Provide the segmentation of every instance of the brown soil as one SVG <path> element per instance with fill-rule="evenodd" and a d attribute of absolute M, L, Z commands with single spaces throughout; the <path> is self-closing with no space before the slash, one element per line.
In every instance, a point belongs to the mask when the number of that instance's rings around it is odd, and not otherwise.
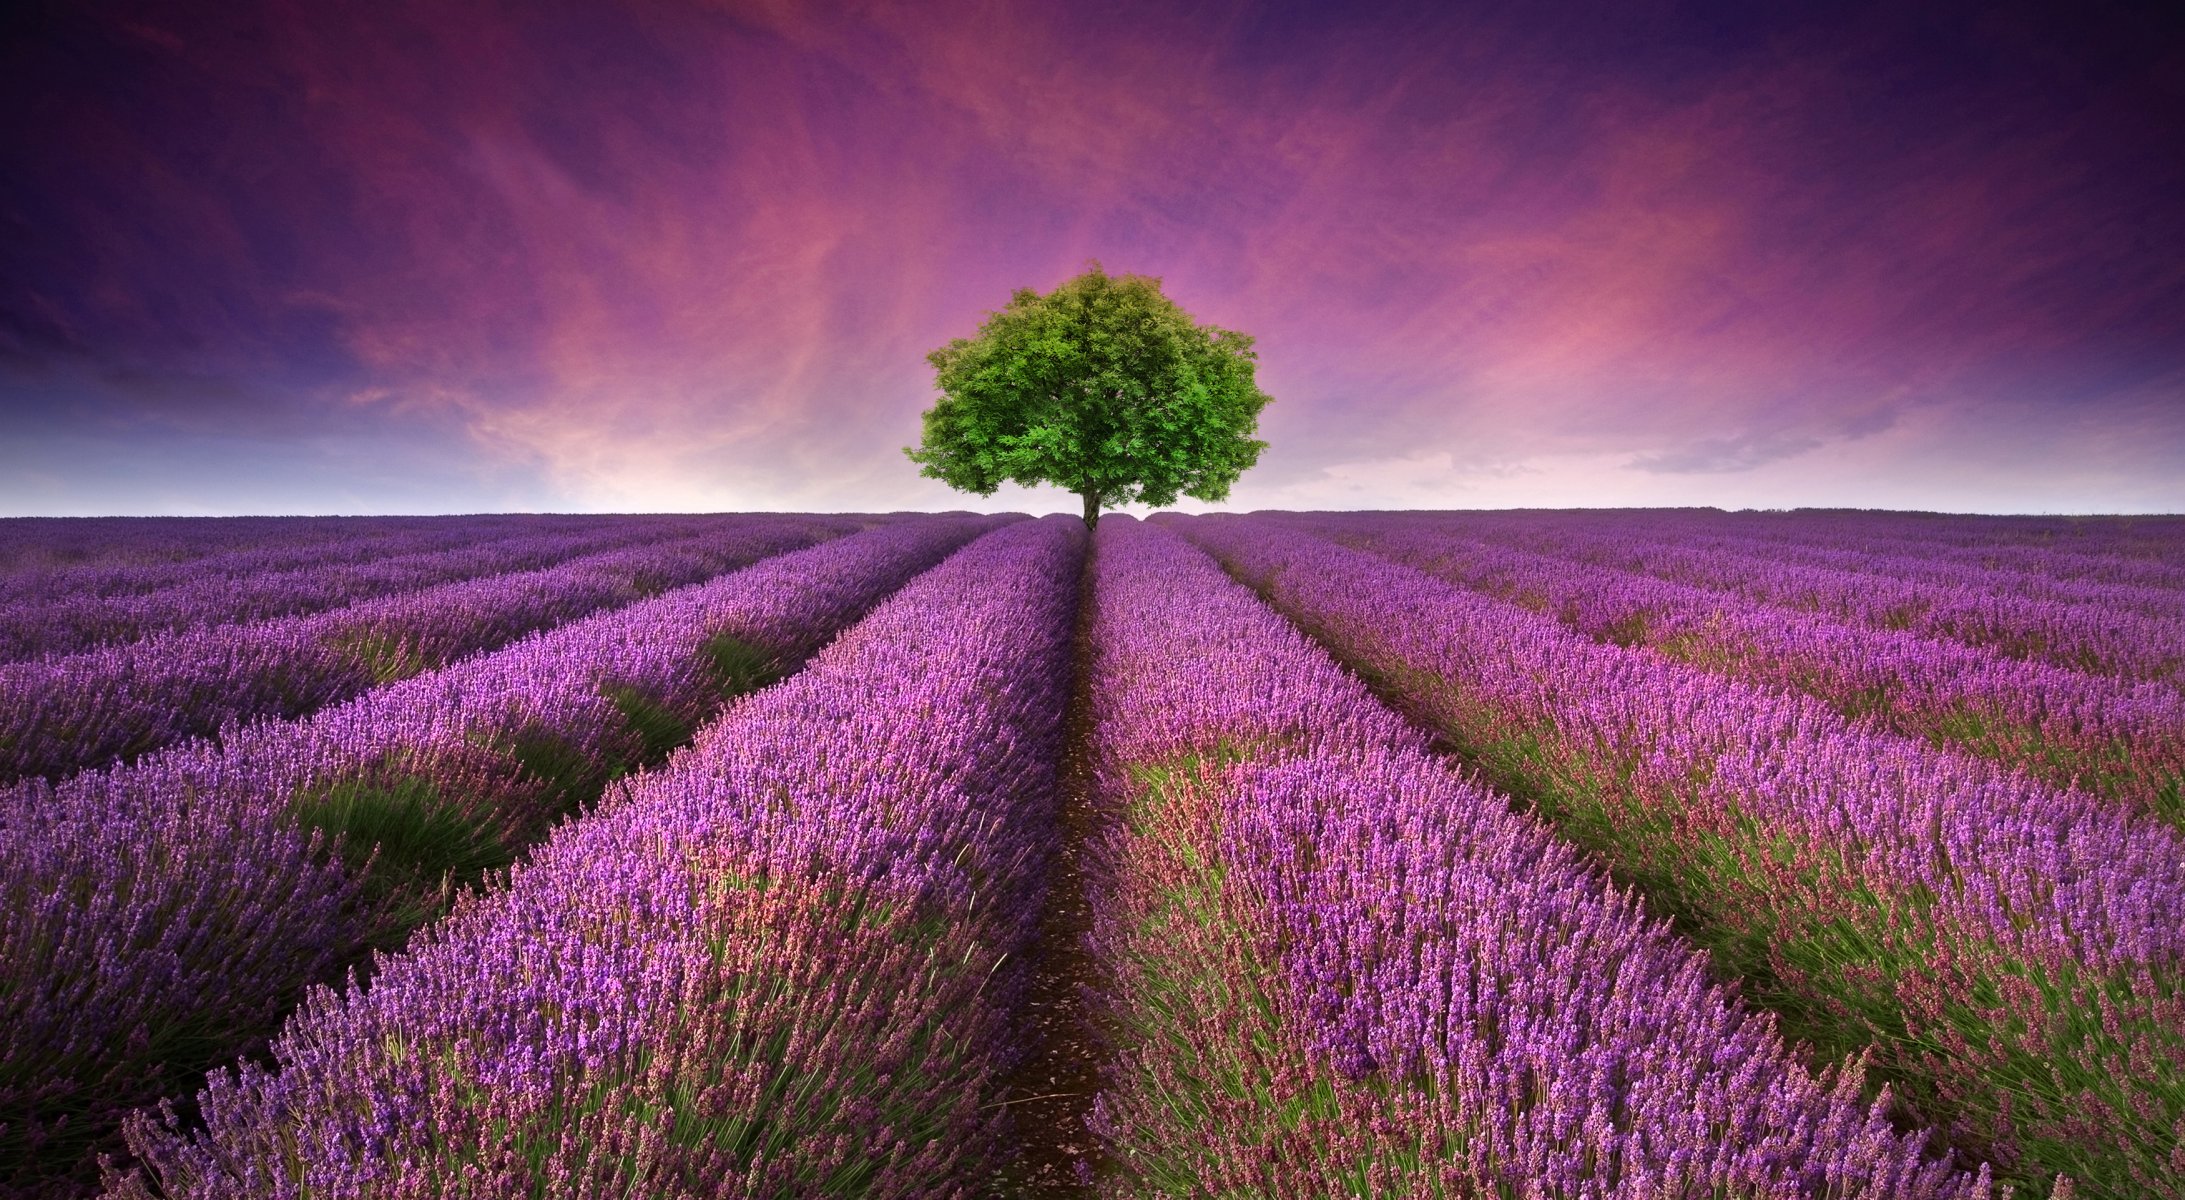
<path fill-rule="evenodd" d="M 1005 1083 L 998 1102 L 1010 1106 L 1019 1143 L 1017 1165 L 997 1191 L 1004 1197 L 1075 1197 L 1093 1194 L 1080 1178 L 1099 1164 L 1098 1142 L 1085 1127 L 1098 1088 L 1103 1054 L 1096 1032 L 1090 996 L 1099 983 L 1096 964 L 1082 942 L 1091 925 L 1086 876 L 1091 842 L 1100 823 L 1092 800 L 1088 740 L 1091 732 L 1084 692 L 1092 580 L 1088 560 L 1075 649 L 1076 670 L 1059 774 L 1058 851 L 1049 870 L 1049 888 L 1038 934 L 1027 955 L 1030 971 L 1026 1023 L 1031 1049 L 1024 1063 Z"/>

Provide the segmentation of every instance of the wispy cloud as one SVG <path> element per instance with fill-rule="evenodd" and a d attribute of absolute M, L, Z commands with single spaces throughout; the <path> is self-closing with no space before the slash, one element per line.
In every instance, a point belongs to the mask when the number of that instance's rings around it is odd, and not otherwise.
<path fill-rule="evenodd" d="M 0 363 L 0 406 L 38 403 L 27 378 L 67 367 L 84 437 L 325 428 L 377 456 L 404 442 L 483 481 L 520 475 L 540 502 L 658 507 L 862 507 L 959 503 L 901 460 L 932 387 L 922 356 L 1025 286 L 1050 287 L 1088 259 L 1157 276 L 1197 316 L 1258 335 L 1271 450 L 1258 495 L 1356 495 L 1358 503 L 1490 503 L 1570 488 L 1573 502 L 1637 501 L 1687 486 L 1758 500 L 1796 470 L 1886 465 L 1917 443 L 1927 478 L 1968 480 L 1963 505 L 1998 503 L 1991 463 L 2043 443 L 2045 428 L 2185 404 L 2185 221 L 2171 202 L 2185 178 L 2147 101 L 2165 66 L 2116 29 L 2029 30 L 1995 15 L 1939 48 L 1887 6 L 1842 29 L 1757 12 L 1740 28 L 1683 28 L 1672 6 L 1494 16 L 1428 4 L 1327 8 L 735 2 L 534 9 L 482 0 L 345 8 L 268 2 L 71 16 L 0 92 L 43 119 L 0 133 Z M 2185 445 L 2069 441 L 2113 469 L 2155 472 L 2118 495 L 2175 495 Z M 2074 74 L 2055 46 L 2100 37 L 2103 70 Z"/>
<path fill-rule="evenodd" d="M 1809 452 L 1824 444 L 1820 439 L 1800 434 L 1776 433 L 1705 439 L 1678 449 L 1634 456 L 1628 465 L 1646 472 L 1672 474 L 1710 474 L 1748 471 Z"/>

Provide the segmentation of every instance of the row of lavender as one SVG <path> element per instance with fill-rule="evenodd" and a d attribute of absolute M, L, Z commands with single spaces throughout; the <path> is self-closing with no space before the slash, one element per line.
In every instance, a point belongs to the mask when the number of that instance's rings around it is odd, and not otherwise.
<path fill-rule="evenodd" d="M 1709 550 L 1724 550 L 1808 567 L 1881 575 L 1893 580 L 1940 586 L 1950 590 L 2022 595 L 2068 605 L 2087 605 L 2164 617 L 2185 614 L 2185 565 L 2166 568 L 2158 561 L 2099 559 L 2114 572 L 2142 576 L 2138 583 L 2089 577 L 2078 555 L 2013 546 L 2009 551 L 1956 549 L 1940 551 L 1924 542 L 1892 538 L 1877 529 L 1858 541 L 1831 539 L 1813 541 L 1727 531 L 1709 534 L 1689 534 L 1656 525 L 1646 518 L 1625 518 L 1623 538 Z"/>
<path fill-rule="evenodd" d="M 753 521 L 749 516 L 679 517 L 649 516 L 606 519 L 536 518 L 518 525 L 505 518 L 444 525 L 393 538 L 361 536 L 306 548 L 265 547 L 148 570 L 87 572 L 88 578 L 3 578 L 15 593 L 0 601 L 0 662 L 50 657 L 133 640 L 163 632 L 313 613 L 456 581 L 556 565 L 571 558 L 651 543 L 693 540 L 734 530 Z M 855 524 L 837 519 L 806 518 L 833 528 L 854 529 Z"/>
<path fill-rule="evenodd" d="M 2029 525 L 2012 518 L 1876 512 L 1723 512 L 1714 510 L 1650 509 L 1646 510 L 1419 510 L 1379 514 L 1394 522 L 1458 520 L 1533 538 L 1563 535 L 1641 537 L 1669 544 L 1715 548 L 1732 543 L 1816 565 L 1895 575 L 1930 573 L 2003 585 L 2118 592 L 2142 596 L 2185 589 L 2185 520 L 2174 518 L 2094 518 L 2064 524 L 2065 532 L 2046 522 Z"/>
<path fill-rule="evenodd" d="M 566 558 L 567 539 L 552 539 L 523 553 L 555 565 L 467 579 L 306 616 L 184 630 L 80 654 L 0 666 L 0 784 L 31 776 L 55 778 L 254 719 L 293 717 L 600 609 L 614 607 L 838 534 L 844 523 L 804 517 L 745 517 L 687 537 L 651 538 L 620 548 Z"/>
<path fill-rule="evenodd" d="M 17 563 L 13 569 L 0 569 L 0 609 L 90 599 L 123 600 L 177 588 L 234 585 L 321 568 L 337 571 L 391 559 L 407 559 L 498 542 L 609 536 L 663 536 L 699 532 L 720 518 L 671 515 L 613 516 L 493 515 L 464 517 L 259 519 L 233 518 L 211 522 L 218 534 L 203 532 L 205 523 L 186 519 L 137 518 L 126 523 L 129 535 L 108 540 L 105 554 Z M 0 542 L 21 537 L 36 520 L 0 522 Z"/>
<path fill-rule="evenodd" d="M 1990 648 L 1903 630 L 1879 629 L 1796 608 L 1753 601 L 1741 595 L 1567 557 L 1560 557 L 1470 536 L 1468 521 L 1391 520 L 1378 515 L 1350 514 L 1285 519 L 1465 586 L 1534 609 L 1592 638 L 1645 647 L 1693 665 L 1813 695 L 1843 714 L 2029 770 L 2051 782 L 2118 796 L 2185 826 L 2185 694 L 2167 684 L 2119 679 L 2006 656 Z M 1720 575 L 1760 569 L 1724 554 Z"/>
<path fill-rule="evenodd" d="M 599 812 L 567 826 L 492 892 L 463 904 L 407 953 L 381 960 L 370 988 L 317 992 L 272 1047 L 279 1070 L 216 1075 L 202 1099 L 203 1132 L 139 1117 L 129 1133 L 140 1167 L 108 1174 L 115 1196 L 967 1196 L 987 1183 L 1007 1142 L 996 1083 L 1017 1055 L 1018 959 L 1033 928 L 1052 845 L 1054 780 L 1083 532 L 1074 520 L 1050 519 L 995 531 L 904 589 L 792 679 L 733 708 L 665 769 L 621 789 Z"/>
<path fill-rule="evenodd" d="M 56 785 L 33 779 L 0 793 L 0 1060 L 0 1190 L 36 1194 L 80 1173 L 129 1109 L 183 1088 L 196 1073 L 261 1043 L 308 986 L 336 979 L 374 947 L 391 947 L 446 905 L 453 887 L 505 863 L 621 772 L 663 756 L 723 702 L 792 665 L 926 566 L 995 522 L 989 518 L 888 524 L 524 639 L 508 648 L 369 692 L 303 721 L 254 724 L 216 743 L 190 743 L 127 766 L 76 775 Z"/>
<path fill-rule="evenodd" d="M 2131 679 L 2185 684 L 2185 590 L 2106 586 L 2073 601 L 2033 594 L 2039 584 L 2013 584 L 1985 567 L 1935 564 L 1917 546 L 1891 551 L 1881 539 L 1851 553 L 1853 562 L 1830 566 L 1798 559 L 1812 555 L 1798 542 L 1778 538 L 1694 537 L 1688 520 L 1664 520 L 1648 514 L 1589 516 L 1478 513 L 1417 515 L 1383 520 L 1404 527 L 1453 531 L 1516 548 L 1624 568 L 1742 596 L 1750 601 L 1818 612 L 1877 629 L 1896 629 L 1987 648 L 2008 656 Z M 2185 566 L 2185 545 L 2179 545 L 2176 562 Z"/>
<path fill-rule="evenodd" d="M 377 972 L 369 988 L 318 992 L 273 1046 L 278 1072 L 246 1064 L 198 1097 L 204 1128 L 139 1115 L 129 1133 L 137 1165 L 108 1172 L 114 1196 L 962 1195 L 984 1190 L 1012 1145 L 998 1082 L 1021 1052 L 1020 963 L 1054 844 L 1054 767 L 1079 533 L 1052 520 L 992 534 L 909 587 L 793 679 L 738 706 L 662 773 L 640 779 Z M 1117 1067 L 1099 1108 L 1113 1194 L 1977 1196 L 1988 1185 L 1931 1160 L 1861 1092 L 1855 1065 L 1809 1074 L 1770 1024 L 1709 983 L 1705 960 L 1534 822 L 1432 758 L 1417 735 L 1197 551 L 1164 532 L 1110 519 L 1096 557 L 1092 742 L 1105 799 L 1123 811 L 1105 850 L 1097 937 Z"/>
<path fill-rule="evenodd" d="M 1537 614 L 1272 520 L 1176 518 L 1179 527 L 1548 819 L 1668 912 L 1799 1036 L 1830 1057 L 1866 1053 L 1908 1111 L 2030 1185 L 2070 1175 L 2086 1196 L 2177 1196 L 2185 1171 L 2185 838 L 2174 828 L 2087 793 L 2063 790 L 1847 720 L 1821 703 L 1580 636 Z"/>
<path fill-rule="evenodd" d="M 1919 554 L 1869 549 L 1855 565 L 1800 562 L 1800 548 L 1775 541 L 1727 541 L 1728 555 L 1651 536 L 1642 525 L 1620 540 L 1610 535 L 1580 540 L 1579 551 L 1659 576 L 1739 594 L 1758 602 L 1791 605 L 1881 628 L 1905 630 L 1987 648 L 2012 657 L 2137 680 L 2185 681 L 2185 590 L 2109 584 L 2088 588 L 2079 580 L 2075 597 L 2043 596 L 2041 572 L 2002 573 L 1960 564 L 1915 570 Z M 2185 564 L 2185 546 L 2176 560 Z"/>
<path fill-rule="evenodd" d="M 635 784 L 360 988 L 318 993 L 276 1047 L 282 1073 L 247 1067 L 197 1098 L 210 1129 L 138 1117 L 130 1139 L 146 1173 L 110 1176 L 119 1195 L 962 1194 L 1004 1157 L 1007 1104 L 993 1089 L 1018 1052 L 1019 963 L 1051 846 L 1052 761 L 1076 535 L 1051 522 L 988 538 L 897 598 L 791 683 L 744 702 L 669 771 Z M 1106 846 L 1097 938 L 1117 1070 L 1099 1109 L 1117 1193 L 1974 1195 L 1986 1189 L 1892 1130 L 1852 1064 L 1809 1074 L 1770 1022 L 1709 985 L 1707 962 L 1536 822 L 1426 754 L 1421 739 L 1205 557 L 1161 529 L 1110 520 L 1096 562 L 1092 744 L 1104 799 L 1124 816 Z M 1201 519 L 1177 524 L 1486 765 L 1493 776 L 1667 909 L 1828 1059 L 1867 1052 L 1915 1113 L 2039 1191 L 2060 1171 L 2093 1196 L 2168 1195 L 2185 1172 L 2176 919 L 2185 890 L 2179 838 L 2081 794 L 2053 792 L 1841 721 L 1818 707 L 1563 632 L 1553 622 L 1273 523 Z M 659 753 L 698 717 L 606 677 L 603 736 L 558 736 L 522 719 L 491 721 L 434 746 L 439 780 L 388 762 L 256 808 L 260 824 L 337 836 L 312 862 L 348 873 L 347 910 L 375 920 L 350 946 L 390 945 L 444 902 L 449 871 L 498 860 L 621 763 Z M 458 844 L 424 855 L 386 838 L 388 804 L 450 815 Z M 767 657 L 736 637 L 697 644 L 712 696 L 737 662 Z M 187 937 L 236 952 L 222 902 L 200 908 Z M 446 723 L 493 693 L 452 696 Z M 177 795 L 215 776 L 173 778 Z"/>
<path fill-rule="evenodd" d="M 130 573 L 190 564 L 219 555 L 269 556 L 267 562 L 292 554 L 312 555 L 347 544 L 416 537 L 463 526 L 496 526 L 505 530 L 540 529 L 540 524 L 597 519 L 529 516 L 477 516 L 467 517 L 397 516 L 393 517 L 97 517 L 91 518 L 23 517 L 0 521 L 0 586 L 13 587 L 19 582 L 84 587 L 114 571 L 126 578 Z"/>
<path fill-rule="evenodd" d="M 1497 513 L 1514 520 L 1552 525 L 1587 525 L 1604 528 L 1641 521 L 1681 540 L 1726 536 L 1760 539 L 1779 545 L 1823 547 L 1855 553 L 1885 553 L 1944 563 L 2021 571 L 2047 577 L 2185 587 L 2185 518 L 2174 516 L 2067 518 L 2034 518 L 1828 510 L 1729 513 L 1713 510 L 1630 510 L 1574 510 Z"/>
<path fill-rule="evenodd" d="M 1200 552 L 1165 531 L 1109 519 L 1100 527 L 1091 694 L 1100 795 L 1120 816 L 1106 847 L 1095 937 L 1118 1039 L 1115 1078 L 1095 1117 L 1119 1167 L 1117 1194 L 1319 1196 L 1966 1196 L 1987 1187 L 1922 1156 L 1922 1138 L 1895 1133 L 1882 1105 L 1863 1100 L 1855 1065 L 1808 1074 L 1771 1024 L 1709 982 L 1706 958 L 1602 877 L 1546 828 L 1427 753 L 1425 739 Z"/>

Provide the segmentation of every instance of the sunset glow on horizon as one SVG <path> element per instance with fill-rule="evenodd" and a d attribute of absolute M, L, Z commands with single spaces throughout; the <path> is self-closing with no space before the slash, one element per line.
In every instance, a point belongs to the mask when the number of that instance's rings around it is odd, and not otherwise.
<path fill-rule="evenodd" d="M 9 18 L 0 81 L 13 120 L 0 142 L 0 514 L 995 509 L 1075 511 L 1056 488 L 967 497 L 919 475 L 903 455 L 936 391 L 924 356 L 1027 287 L 1046 291 L 1096 258 L 1111 272 L 1152 275 L 1195 318 L 1256 337 L 1268 450 L 1222 508 L 1817 506 L 2004 512 L 2185 511 L 2185 52 L 2152 21 L 2041 9 L 1647 4 L 1478 11 L 1441 5 L 677 4 L 255 3 L 82 5 Z"/>

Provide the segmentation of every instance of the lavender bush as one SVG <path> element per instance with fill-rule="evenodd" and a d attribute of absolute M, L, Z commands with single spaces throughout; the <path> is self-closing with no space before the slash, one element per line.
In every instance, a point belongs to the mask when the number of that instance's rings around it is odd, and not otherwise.
<path fill-rule="evenodd" d="M 2167 825 L 1901 738 L 1859 729 L 1820 705 L 1578 637 L 1532 613 L 1277 524 L 1230 518 L 1177 519 L 1180 527 L 1450 738 L 1682 922 L 1800 1034 L 1831 1056 L 1867 1051 L 1910 1111 L 2037 1191 L 2068 1175 L 2086 1196 L 2177 1196 L 2185 1165 L 2185 838 Z"/>
<path fill-rule="evenodd" d="M 2047 578 L 2185 588 L 2185 521 L 2173 516 L 2108 519 L 1969 516 L 1866 511 L 1724 512 L 1704 510 L 1555 511 L 1464 514 L 1511 528 L 1544 532 L 1557 528 L 1658 535 L 1665 540 L 1702 542 L 1721 536 L 1769 546 L 1768 554 L 1801 547 L 1828 548 L 1872 557 L 1907 558 L 1937 563 L 2021 571 Z M 1405 513 L 1392 517 L 1442 519 L 1452 514 Z"/>
<path fill-rule="evenodd" d="M 58 594 L 67 591 L 101 594 L 147 589 L 186 574 L 222 555 L 253 560 L 260 571 L 313 561 L 329 553 L 348 557 L 362 553 L 357 547 L 387 544 L 400 554 L 437 545 L 454 545 L 497 530 L 543 531 L 587 518 L 457 517 L 11 518 L 0 524 L 0 600 L 33 593 Z"/>
<path fill-rule="evenodd" d="M 272 1046 L 277 1071 L 250 1064 L 214 1075 L 202 1098 L 203 1133 L 139 1116 L 128 1135 L 142 1168 L 109 1171 L 110 1195 L 122 1197 L 931 1196 L 971 1194 L 1004 1148 L 1005 1111 L 992 1105 L 993 1081 L 1015 1053 L 1013 958 L 1031 932 L 1051 840 L 1054 770 L 1083 532 L 1076 520 L 1053 518 L 995 531 L 907 586 L 792 678 L 735 706 L 665 769 L 621 788 L 599 812 L 567 826 L 491 892 L 465 902 L 406 953 L 382 960 L 368 986 L 318 990 Z"/>
<path fill-rule="evenodd" d="M 2116 574 L 2132 574 L 2137 567 L 2146 576 L 2139 581 L 2106 580 L 2061 553 L 2018 546 L 2012 554 L 1988 550 L 1937 550 L 1921 540 L 1892 538 L 1874 529 L 1857 538 L 1810 542 L 1727 535 L 1685 539 L 1643 525 L 1624 534 L 1630 541 L 1644 539 L 1646 551 L 1679 544 L 1710 552 L 1883 577 L 1916 585 L 2022 596 L 2045 602 L 2127 611 L 2163 618 L 2185 617 L 2185 572 L 2156 574 L 2144 570 L 2160 564 L 2142 561 L 2128 564 L 2111 558 Z M 1638 555 L 1603 559 L 1618 565 L 1639 566 Z"/>
<path fill-rule="evenodd" d="M 129 1197 L 1000 1195 L 1090 1145 L 1083 1185 L 1114 1196 L 2185 1197 L 2185 813 L 2185 520 L 1670 511 L 1293 514 L 1104 521 L 1089 579 L 1079 522 L 941 515 L 0 520 L 0 770 L 31 773 L 0 788 L 0 1197 Z M 1097 1097 L 1038 1095 L 1044 1073 L 1105 1081 Z M 1092 790 L 1086 809 L 1058 810 L 1058 761 Z"/>
<path fill-rule="evenodd" d="M 621 605 L 830 536 L 832 522 L 753 516 L 704 536 L 668 539 L 579 557 L 552 567 L 466 580 L 304 617 L 193 629 L 78 655 L 0 666 L 0 784 L 31 776 L 54 778 L 252 719 L 293 717 L 599 609 Z"/>
<path fill-rule="evenodd" d="M 995 523 L 989 518 L 893 524 L 769 560 L 751 568 L 529 638 L 495 653 L 373 691 L 303 722 L 254 725 L 219 744 L 186 745 L 125 768 L 81 774 L 55 786 L 35 780 L 0 793 L 0 1175 L 0 1187 L 27 1190 L 76 1169 L 128 1109 L 180 1089 L 198 1072 L 258 1045 L 310 984 L 335 979 L 374 946 L 391 947 L 446 904 L 449 885 L 506 861 L 622 770 L 662 756 L 727 697 L 800 660 L 918 571 Z"/>
<path fill-rule="evenodd" d="M 1847 716 L 1870 719 L 1893 731 L 1953 745 L 2061 783 L 2127 799 L 2185 826 L 2185 696 L 2167 684 L 2121 680 L 2004 656 L 1988 648 L 1896 630 L 1876 629 L 1797 609 L 1739 600 L 1721 592 L 1460 536 L 1452 528 L 1364 515 L 1311 520 L 1303 526 L 1553 617 L 1589 637 L 1648 648 L 1699 667 L 1812 694 Z"/>
<path fill-rule="evenodd" d="M 1115 1078 L 1095 1113 L 1118 1170 L 1113 1195 L 1426 1196 L 1971 1196 L 1987 1186 L 1929 1161 L 1861 1092 L 1856 1063 L 1810 1075 L 1765 1016 L 1748 1011 L 1709 981 L 1707 960 L 1536 822 L 1428 755 L 1423 739 L 1196 549 L 1167 533 L 1111 516 L 1100 528 L 1095 565 L 1092 698 L 1099 793 L 1118 815 L 1096 904 L 1095 947 L 1110 976 Z"/>
<path fill-rule="evenodd" d="M 1728 554 L 1650 535 L 1644 524 L 1628 521 L 1592 534 L 1584 523 L 1489 517 L 1464 522 L 1468 527 L 1526 549 L 1544 549 L 1621 564 L 1683 582 L 1724 590 L 1751 600 L 1832 614 L 1879 628 L 1905 630 L 1990 648 L 2006 655 L 2134 679 L 2185 682 L 2185 615 L 2174 611 L 2159 616 L 2135 612 L 2107 598 L 2083 603 L 2038 598 L 1963 576 L 1917 581 L 1894 579 L 1884 572 L 1852 571 L 1800 564 L 1766 546 L 1748 546 L 1749 554 Z"/>
<path fill-rule="evenodd" d="M 66 653 L 160 631 L 303 613 L 472 576 L 549 566 L 563 558 L 657 540 L 700 536 L 742 519 L 736 516 L 681 516 L 555 517 L 526 515 L 365 520 L 308 518 L 299 533 L 221 549 L 220 553 L 175 559 L 160 555 L 188 520 L 139 519 L 140 552 L 115 562 L 35 567 L 0 573 L 0 661 Z M 257 526 L 261 519 L 235 518 L 237 526 Z"/>

